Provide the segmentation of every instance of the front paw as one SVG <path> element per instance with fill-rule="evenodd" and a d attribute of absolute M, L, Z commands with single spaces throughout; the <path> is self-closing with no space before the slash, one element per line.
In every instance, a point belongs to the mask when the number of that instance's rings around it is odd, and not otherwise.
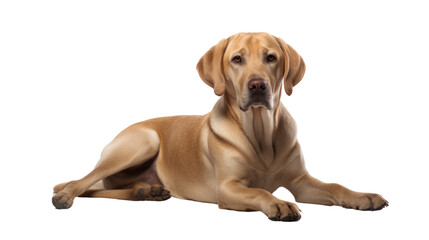
<path fill-rule="evenodd" d="M 300 211 L 296 204 L 284 201 L 278 201 L 268 205 L 264 212 L 268 217 L 270 220 L 275 221 L 297 221 L 301 219 Z"/>
<path fill-rule="evenodd" d="M 358 210 L 369 211 L 374 211 L 383 209 L 385 207 L 389 206 L 389 205 L 388 201 L 384 199 L 381 195 L 377 194 L 369 193 L 362 193 L 360 194 L 349 201 L 344 201 L 341 203 L 342 207 L 346 208 L 350 208 Z"/>

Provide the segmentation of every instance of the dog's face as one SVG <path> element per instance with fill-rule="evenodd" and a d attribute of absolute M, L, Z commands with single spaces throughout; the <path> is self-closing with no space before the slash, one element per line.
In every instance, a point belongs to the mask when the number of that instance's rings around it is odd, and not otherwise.
<path fill-rule="evenodd" d="M 220 96 L 225 93 L 235 98 L 241 110 L 246 111 L 252 106 L 261 106 L 271 110 L 275 106 L 274 97 L 280 95 L 281 87 L 283 80 L 285 83 L 285 90 L 288 95 L 292 94 L 292 89 L 301 79 L 305 71 L 305 65 L 301 57 L 288 45 L 278 38 L 266 33 L 240 33 L 223 40 L 213 47 L 202 57 L 197 66 L 200 76 L 209 86 L 213 87 L 216 94 Z"/>
<path fill-rule="evenodd" d="M 284 57 L 281 49 L 277 41 L 271 36 L 267 34 L 239 34 L 231 37 L 223 57 L 223 66 L 226 83 L 226 91 L 231 95 L 235 97 L 241 110 L 247 111 L 250 106 L 263 106 L 271 110 L 273 106 L 273 96 L 280 88 L 283 75 Z"/>

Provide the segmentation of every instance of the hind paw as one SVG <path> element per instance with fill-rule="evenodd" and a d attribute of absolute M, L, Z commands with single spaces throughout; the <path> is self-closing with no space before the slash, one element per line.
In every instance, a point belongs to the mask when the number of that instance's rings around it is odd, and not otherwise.
<path fill-rule="evenodd" d="M 134 198 L 137 200 L 142 200 L 161 201 L 166 200 L 170 198 L 171 196 L 170 192 L 160 185 L 155 184 L 145 188 L 140 188 L 135 191 Z"/>

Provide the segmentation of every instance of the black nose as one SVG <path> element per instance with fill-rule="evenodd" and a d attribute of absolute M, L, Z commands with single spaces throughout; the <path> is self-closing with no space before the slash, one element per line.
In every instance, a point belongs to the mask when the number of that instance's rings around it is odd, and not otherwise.
<path fill-rule="evenodd" d="M 263 79 L 253 79 L 248 82 L 248 87 L 250 91 L 250 92 L 255 93 L 262 93 L 266 90 L 268 83 Z"/>

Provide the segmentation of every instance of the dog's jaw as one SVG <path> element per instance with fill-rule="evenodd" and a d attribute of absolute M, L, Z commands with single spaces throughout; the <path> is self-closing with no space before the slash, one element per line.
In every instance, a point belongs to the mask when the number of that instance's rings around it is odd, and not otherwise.
<path fill-rule="evenodd" d="M 250 107 L 256 107 L 254 108 L 262 107 L 266 108 L 268 110 L 272 110 L 272 102 L 271 100 L 269 101 L 258 102 L 252 103 L 247 103 L 243 108 L 240 104 L 239 106 L 240 110 L 244 112 L 248 111 Z"/>
<path fill-rule="evenodd" d="M 249 94 L 246 95 L 241 98 L 241 105 L 240 103 L 238 104 L 241 111 L 245 112 L 249 110 L 250 107 L 263 107 L 267 109 L 268 110 L 272 110 L 273 108 L 273 98 L 271 93 L 270 92 L 261 96 L 252 96 Z"/>

